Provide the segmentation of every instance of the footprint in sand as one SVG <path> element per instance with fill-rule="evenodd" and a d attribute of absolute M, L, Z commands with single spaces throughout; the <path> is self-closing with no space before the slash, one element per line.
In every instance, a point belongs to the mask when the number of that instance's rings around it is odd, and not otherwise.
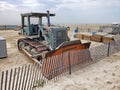
<path fill-rule="evenodd" d="M 112 76 L 115 76 L 117 74 L 113 73 L 112 72 Z"/>
<path fill-rule="evenodd" d="M 106 70 L 102 71 L 105 73 L 108 73 L 108 71 Z"/>
<path fill-rule="evenodd" d="M 112 82 L 110 81 L 105 82 L 108 84 L 112 84 Z"/>
<path fill-rule="evenodd" d="M 97 77 L 95 77 L 94 80 L 96 81 L 100 81 L 101 79 Z"/>

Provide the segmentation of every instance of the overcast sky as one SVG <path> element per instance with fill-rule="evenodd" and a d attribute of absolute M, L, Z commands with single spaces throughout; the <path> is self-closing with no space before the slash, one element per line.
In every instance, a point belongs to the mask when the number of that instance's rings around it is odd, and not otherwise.
<path fill-rule="evenodd" d="M 37 12 L 45 12 L 48 10 L 50 10 L 51 13 L 55 13 L 56 15 L 52 20 L 53 23 L 76 23 L 74 24 L 81 23 L 107 23 L 120 22 L 120 0 L 0 0 L 0 24 L 20 24 L 21 20 L 20 13 Z"/>

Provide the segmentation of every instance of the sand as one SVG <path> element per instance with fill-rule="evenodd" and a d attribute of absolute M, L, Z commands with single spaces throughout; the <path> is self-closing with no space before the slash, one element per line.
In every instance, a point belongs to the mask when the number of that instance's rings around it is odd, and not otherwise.
<path fill-rule="evenodd" d="M 0 37 L 4 37 L 6 39 L 7 45 L 7 51 L 8 57 L 6 58 L 0 59 L 0 71 L 5 70 L 12 68 L 13 68 L 26 64 L 31 62 L 25 55 L 18 51 L 17 46 L 17 40 L 21 37 L 18 35 L 18 31 L 10 30 L 3 30 L 5 31 L 0 31 Z"/>
<path fill-rule="evenodd" d="M 93 64 L 81 69 L 80 70 L 73 73 L 71 75 L 67 75 L 54 82 L 50 83 L 49 83 L 42 88 L 36 89 L 39 90 L 120 90 L 120 52 L 118 52 L 113 55 Z M 13 68 L 29 63 L 33 62 L 32 61 L 28 59 L 28 57 L 23 54 L 19 51 L 18 52 L 17 45 L 17 41 L 20 37 L 21 38 L 18 34 L 18 31 L 10 30 L 2 31 L 0 31 L 0 36 L 6 38 L 7 44 L 7 49 L 8 57 L 3 59 L 0 59 L 0 74 L 1 72 L 1 71 Z M 94 46 L 102 45 L 102 43 L 92 42 L 91 47 L 96 47 Z M 71 40 L 73 40 L 75 39 L 71 36 L 73 35 L 72 31 L 68 33 L 71 38 Z M 82 40 L 82 42 L 87 42 L 83 40 Z"/>

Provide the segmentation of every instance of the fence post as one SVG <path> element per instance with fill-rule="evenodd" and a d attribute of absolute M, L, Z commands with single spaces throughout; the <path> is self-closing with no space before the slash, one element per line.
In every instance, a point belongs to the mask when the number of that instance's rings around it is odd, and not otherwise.
<path fill-rule="evenodd" d="M 69 69 L 69 73 L 71 76 L 71 67 L 70 56 L 70 52 L 68 52 L 68 57 Z"/>
<path fill-rule="evenodd" d="M 107 56 L 109 56 L 110 52 L 110 41 L 108 44 L 108 49 Z"/>

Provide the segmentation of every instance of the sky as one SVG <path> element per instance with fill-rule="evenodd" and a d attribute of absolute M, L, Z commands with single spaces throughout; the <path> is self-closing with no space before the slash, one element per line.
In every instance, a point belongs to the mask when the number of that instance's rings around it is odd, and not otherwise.
<path fill-rule="evenodd" d="M 0 24 L 21 24 L 21 18 L 20 14 L 22 13 L 37 12 L 46 12 L 48 9 L 51 13 L 55 13 L 56 16 L 51 18 L 52 19 L 51 21 L 52 23 L 61 24 L 97 24 L 101 24 L 117 22 L 120 23 L 120 0 L 0 0 Z"/>

